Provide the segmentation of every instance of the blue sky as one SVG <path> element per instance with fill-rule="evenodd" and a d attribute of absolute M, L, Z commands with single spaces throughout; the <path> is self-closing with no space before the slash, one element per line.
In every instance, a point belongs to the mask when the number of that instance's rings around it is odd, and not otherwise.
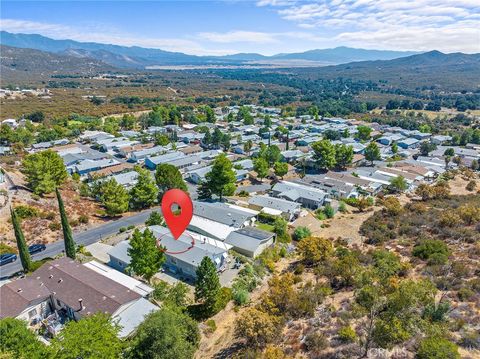
<path fill-rule="evenodd" d="M 219 1 L 75 1 L 71 2 L 55 1 L 30 1 L 2 0 L 0 12 L 0 28 L 9 32 L 37 33 L 57 39 L 72 39 L 80 41 L 91 41 L 131 46 L 135 45 L 202 55 L 230 54 L 240 52 L 255 52 L 268 55 L 283 52 L 296 52 L 319 48 L 342 46 L 376 49 L 407 50 L 424 51 L 435 49 L 446 52 L 480 52 L 480 0 L 341 0 L 319 1 L 275 0 L 238 1 L 233 0 Z"/>

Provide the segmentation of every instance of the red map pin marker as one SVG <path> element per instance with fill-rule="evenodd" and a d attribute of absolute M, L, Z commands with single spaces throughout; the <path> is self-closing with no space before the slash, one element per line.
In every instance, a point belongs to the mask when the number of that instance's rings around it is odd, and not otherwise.
<path fill-rule="evenodd" d="M 184 191 L 177 189 L 170 189 L 163 196 L 161 204 L 162 211 L 167 225 L 175 239 L 178 239 L 188 226 L 193 216 L 193 205 L 191 199 Z M 173 213 L 171 208 L 173 204 L 177 204 L 181 208 L 181 212 L 178 216 Z"/>

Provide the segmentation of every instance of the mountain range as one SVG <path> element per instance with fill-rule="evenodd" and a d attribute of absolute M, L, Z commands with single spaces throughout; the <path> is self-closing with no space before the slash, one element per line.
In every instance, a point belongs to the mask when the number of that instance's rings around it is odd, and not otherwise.
<path fill-rule="evenodd" d="M 135 46 L 131 47 L 91 42 L 80 42 L 72 40 L 57 40 L 36 34 L 18 34 L 0 31 L 0 44 L 13 47 L 39 50 L 57 54 L 73 56 L 79 58 L 89 58 L 99 60 L 113 66 L 121 68 L 134 68 L 141 69 L 152 66 L 173 65 L 233 65 L 274 64 L 279 63 L 292 65 L 296 62 L 309 62 L 313 65 L 337 65 L 357 61 L 380 60 L 389 60 L 416 54 L 415 52 L 359 49 L 346 47 L 338 47 L 331 49 L 319 49 L 296 53 L 285 53 L 268 56 L 255 53 L 243 53 L 221 56 L 199 56 L 150 48 L 146 48 Z"/>

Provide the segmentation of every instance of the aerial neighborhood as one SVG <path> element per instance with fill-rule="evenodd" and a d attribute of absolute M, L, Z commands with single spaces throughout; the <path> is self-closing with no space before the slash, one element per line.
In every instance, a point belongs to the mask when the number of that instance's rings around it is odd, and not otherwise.
<path fill-rule="evenodd" d="M 32 144 L 22 165 L 23 178 L 14 172 L 19 163 L 11 163 L 2 169 L 0 178 L 5 196 L 13 195 L 18 186 L 29 186 L 35 196 L 51 193 L 70 176 L 82 195 L 100 206 L 100 215 L 116 224 L 115 230 L 81 243 L 70 253 L 47 239 L 33 241 L 42 245 L 38 252 L 30 246 L 27 250 L 37 261 L 35 267 L 23 252 L 2 254 L 2 271 L 0 318 L 21 318 L 47 342 L 58 335 L 69 320 L 79 321 L 98 312 L 107 314 L 122 328 L 116 333 L 119 338 L 131 336 L 141 324 L 145 316 L 160 309 L 163 300 L 155 296 L 157 283 L 185 288 L 185 294 L 207 275 L 209 268 L 218 279 L 220 287 L 232 288 L 235 301 L 242 303 L 249 291 L 239 285 L 245 263 L 261 263 L 268 268 L 271 255 L 290 253 L 295 245 L 290 239 L 291 232 L 296 241 L 313 230 L 307 220 L 324 221 L 347 211 L 346 206 L 362 211 L 374 205 L 379 196 L 414 195 L 418 189 L 433 184 L 449 170 L 462 166 L 478 172 L 480 156 L 479 132 L 475 132 L 471 143 L 458 144 L 448 135 L 432 134 L 427 127 L 421 131 L 353 119 L 312 115 L 284 116 L 280 108 L 247 105 L 226 107 L 207 113 L 208 121 L 192 123 L 181 120 L 175 125 L 147 125 L 155 115 L 155 109 L 146 119 L 125 115 L 118 129 L 111 131 L 84 129 L 75 136 Z M 179 188 L 187 192 L 193 201 L 193 215 L 187 230 L 176 240 L 165 226 L 159 205 L 163 192 L 171 188 Z M 61 225 L 64 237 L 75 241 L 63 207 L 61 192 L 56 190 L 62 218 Z M 24 119 L 9 119 L 2 122 L 2 129 L 12 131 L 33 125 Z M 28 217 L 29 205 L 22 205 L 12 211 L 12 224 L 18 226 L 18 217 Z M 12 149 L 4 142 L 0 154 L 7 157 Z M 86 229 L 91 212 L 80 217 Z M 132 218 L 146 212 L 142 221 L 128 221 Z M 148 263 L 139 259 L 139 255 L 151 256 Z M 161 255 L 153 256 L 147 252 L 152 250 Z M 42 258 L 42 250 L 50 253 Z"/>
<path fill-rule="evenodd" d="M 2 120 L 0 187 L 3 199 L 2 216 L 14 229 L 1 234 L 0 319 L 14 318 L 26 322 L 28 330 L 49 347 L 56 348 L 78 329 L 71 323 L 102 326 L 110 341 L 136 343 L 151 321 L 159 320 L 173 307 L 181 312 L 178 326 L 201 322 L 207 339 L 217 318 L 232 300 L 236 307 L 248 306 L 262 282 L 275 281 L 275 267 L 282 258 L 293 263 L 297 253 L 304 253 L 294 272 L 298 275 L 318 256 L 315 252 L 339 240 L 358 247 L 358 237 L 348 228 L 357 228 L 368 244 L 384 243 L 393 238 L 384 224 L 381 230 L 368 229 L 367 213 L 400 213 L 404 200 L 445 198 L 451 173 L 461 171 L 465 179 L 471 179 L 478 173 L 480 156 L 480 132 L 475 128 L 466 138 L 440 133 L 427 126 L 414 130 L 379 122 L 319 115 L 314 109 L 306 114 L 285 114 L 281 108 L 252 105 L 218 107 L 199 107 L 186 114 L 173 108 L 159 107 L 143 114 L 108 117 L 92 126 L 77 126 L 77 120 L 71 121 L 72 130 L 67 136 L 26 145 L 23 160 L 16 160 L 15 133 L 24 136 L 36 132 L 36 124 L 25 118 Z M 176 239 L 167 225 L 160 206 L 164 193 L 171 189 L 180 189 L 190 196 L 193 208 L 192 217 L 183 233 Z M 399 244 L 384 244 L 386 249 L 404 253 L 405 247 Z M 199 344 L 185 339 L 192 354 Z M 473 192 L 476 181 L 470 180 L 466 188 Z M 329 288 L 339 285 L 333 275 Z"/>
<path fill-rule="evenodd" d="M 443 0 L 373 1 L 369 0 L 135 1 L 3 0 L 0 9 L 0 359 L 480 359 L 480 2 Z"/>

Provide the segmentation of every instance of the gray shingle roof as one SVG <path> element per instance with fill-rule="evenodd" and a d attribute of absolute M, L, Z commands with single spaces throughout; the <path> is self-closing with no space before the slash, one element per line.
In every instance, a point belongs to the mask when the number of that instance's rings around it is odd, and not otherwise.
<path fill-rule="evenodd" d="M 285 213 L 294 213 L 302 206 L 298 203 L 278 198 L 276 198 L 264 195 L 258 195 L 251 198 L 248 203 L 252 205 L 256 205 L 257 206 L 270 208 L 274 209 L 279 210 Z"/>
<path fill-rule="evenodd" d="M 160 244 L 166 247 L 168 252 L 167 255 L 189 264 L 196 266 L 198 266 L 204 257 L 208 256 L 209 257 L 221 254 L 227 251 L 225 248 L 221 248 L 201 240 L 195 239 L 192 244 L 192 237 L 184 232 L 176 241 L 171 234 L 169 229 L 161 226 L 151 226 L 149 228 L 160 241 Z M 191 248 L 189 250 L 185 251 L 187 248 Z M 180 253 L 173 253 L 178 252 Z"/>
<path fill-rule="evenodd" d="M 231 226 L 238 226 L 242 224 L 251 218 L 256 216 L 248 211 L 244 211 L 236 208 L 232 208 L 226 204 L 217 202 L 213 203 L 193 201 L 194 209 L 194 215 L 212 220 L 221 223 Z"/>
<path fill-rule="evenodd" d="M 273 188 L 274 191 L 279 193 L 279 195 L 284 196 L 293 200 L 294 201 L 300 198 L 308 199 L 315 201 L 322 201 L 325 197 L 326 193 L 319 189 L 302 184 L 285 181 L 278 182 Z"/>
<path fill-rule="evenodd" d="M 166 163 L 180 158 L 185 157 L 185 153 L 178 151 L 174 151 L 176 152 L 172 152 L 165 154 L 161 155 L 152 157 L 148 157 L 149 161 L 150 161 L 156 165 L 163 163 Z"/>

